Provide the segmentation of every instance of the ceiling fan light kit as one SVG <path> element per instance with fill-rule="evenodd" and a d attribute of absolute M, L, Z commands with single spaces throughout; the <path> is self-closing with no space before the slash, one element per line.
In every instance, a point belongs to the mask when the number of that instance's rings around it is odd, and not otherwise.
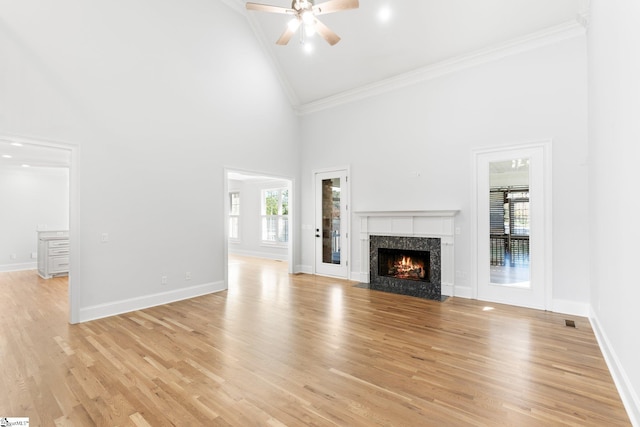
<path fill-rule="evenodd" d="M 293 19 L 287 23 L 287 27 L 275 44 L 286 45 L 302 24 L 305 30 L 301 34 L 301 40 L 304 40 L 304 36 L 311 36 L 317 33 L 328 42 L 332 46 L 340 41 L 340 37 L 317 18 L 320 15 L 352 9 L 359 8 L 359 0 L 329 0 L 316 5 L 314 0 L 293 0 L 290 8 L 269 5 L 250 2 L 246 2 L 246 8 L 250 10 L 293 15 Z"/>

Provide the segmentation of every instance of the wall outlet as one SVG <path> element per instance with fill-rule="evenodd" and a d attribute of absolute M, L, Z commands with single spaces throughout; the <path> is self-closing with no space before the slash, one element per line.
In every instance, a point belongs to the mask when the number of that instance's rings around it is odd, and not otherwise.
<path fill-rule="evenodd" d="M 17 254 L 13 253 L 11 254 L 10 255 L 10 259 L 12 260 L 16 260 L 17 258 Z"/>
<path fill-rule="evenodd" d="M 191 272 L 186 272 L 185 275 L 185 280 L 191 280 L 192 276 L 191 278 Z"/>
<path fill-rule="evenodd" d="M 37 259 L 37 252 L 32 252 L 31 255 L 31 259 Z"/>
<path fill-rule="evenodd" d="M 109 240 L 109 234 L 107 233 L 101 233 L 100 240 L 103 243 L 107 243 Z"/>
<path fill-rule="evenodd" d="M 168 282 L 167 277 L 168 276 L 161 276 L 161 285 L 167 285 Z"/>

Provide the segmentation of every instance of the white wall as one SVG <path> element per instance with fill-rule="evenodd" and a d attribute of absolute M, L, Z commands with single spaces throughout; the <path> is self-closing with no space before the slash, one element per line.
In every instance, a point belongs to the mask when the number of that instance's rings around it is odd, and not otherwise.
<path fill-rule="evenodd" d="M 262 202 L 261 204 L 262 190 L 266 189 L 287 188 L 290 184 L 284 180 L 274 180 L 260 181 L 246 180 L 242 181 L 238 180 L 229 180 L 228 185 L 230 193 L 236 191 L 240 193 L 240 200 L 239 231 L 240 237 L 239 241 L 229 241 L 229 253 L 287 261 L 288 257 L 288 248 L 285 246 L 276 246 L 262 243 Z"/>
<path fill-rule="evenodd" d="M 67 230 L 69 222 L 69 178 L 68 169 L 60 168 L 43 168 L 37 167 L 27 168 L 9 167 L 0 167 L 0 198 L 2 205 L 0 212 L 0 271 L 10 271 L 37 268 L 37 260 L 31 257 L 32 253 L 37 253 L 37 230 Z M 15 260 L 10 256 L 15 254 Z"/>
<path fill-rule="evenodd" d="M 280 176 L 297 176 L 297 120 L 268 59 L 260 47 L 244 16 L 220 2 L 208 0 L 161 1 L 151 0 L 117 0 L 105 2 L 31 0 L 27 2 L 0 0 L 0 58 L 0 133 L 61 141 L 77 147 L 78 196 L 78 248 L 71 263 L 71 280 L 80 291 L 78 320 L 88 319 L 224 288 L 224 167 L 262 171 Z M 110 242 L 101 243 L 101 234 L 108 233 Z M 167 276 L 168 285 L 161 285 L 161 276 Z M 191 272 L 192 280 L 185 280 L 185 272 Z"/>
<path fill-rule="evenodd" d="M 214 0 L 186 0 L 179 2 L 140 0 L 90 2 L 79 0 L 0 1 L 0 133 L 62 141 L 74 146 L 78 155 L 78 246 L 71 277 L 79 289 L 80 320 L 167 299 L 200 284 L 207 290 L 223 288 L 224 167 L 269 172 L 279 176 L 301 176 L 302 225 L 313 225 L 312 169 L 351 164 L 352 211 L 384 209 L 461 209 L 457 222 L 462 232 L 456 239 L 456 284 L 468 285 L 470 266 L 470 225 L 471 149 L 553 138 L 554 299 L 592 304 L 596 325 L 616 366 L 614 372 L 625 387 L 637 414 L 640 381 L 639 350 L 634 327 L 640 323 L 636 305 L 640 292 L 634 277 L 639 229 L 632 224 L 639 202 L 630 183 L 640 182 L 637 165 L 639 132 L 638 39 L 639 2 L 594 0 L 590 36 L 590 169 L 587 173 L 587 96 L 585 40 L 581 37 L 469 69 L 390 93 L 303 117 L 300 128 L 275 75 L 243 16 Z M 302 228 L 302 255 L 295 263 L 310 266 L 313 262 L 313 227 Z M 352 241 L 352 271 L 359 271 L 359 245 L 356 237 Z M 613 224 L 627 224 L 619 234 L 611 232 Z M 301 170 L 298 166 L 300 138 L 303 142 Z M 100 243 L 101 233 L 109 233 L 109 243 Z M 160 275 L 168 276 L 168 285 L 160 286 Z M 191 271 L 192 281 L 185 281 L 185 271 Z"/>
<path fill-rule="evenodd" d="M 640 3 L 635 0 L 621 0 L 615 1 L 591 0 L 591 21 L 589 29 L 589 104 L 590 222 L 591 243 L 590 248 L 591 300 L 593 322 L 604 352 L 634 425 L 640 426 L 640 344 L 638 338 L 640 287 L 638 277 L 640 230 L 636 220 L 640 207 L 637 186 L 640 181 L 640 169 L 637 164 L 640 157 L 640 79 L 640 27 L 637 20 L 640 15 Z"/>
<path fill-rule="evenodd" d="M 586 36 L 578 36 L 553 45 L 533 50 L 417 84 L 389 93 L 302 117 L 303 150 L 302 171 L 351 164 L 352 212 L 363 210 L 404 210 L 461 209 L 455 224 L 462 229 L 455 242 L 456 286 L 471 286 L 471 222 L 472 150 L 553 138 L 553 298 L 557 301 L 570 301 L 586 309 L 589 298 L 588 276 L 587 167 L 587 107 Z M 302 176 L 302 225 L 313 225 L 312 173 L 306 171 Z M 359 258 L 358 223 L 355 215 L 352 219 L 351 272 L 360 272 Z M 303 264 L 313 265 L 313 232 L 302 229 Z"/>

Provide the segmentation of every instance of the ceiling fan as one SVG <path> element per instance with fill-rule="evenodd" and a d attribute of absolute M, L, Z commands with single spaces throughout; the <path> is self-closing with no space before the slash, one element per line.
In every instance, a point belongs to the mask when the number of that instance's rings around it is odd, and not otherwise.
<path fill-rule="evenodd" d="M 329 0 L 322 3 L 316 4 L 314 0 L 292 0 L 291 8 L 282 7 L 250 2 L 246 2 L 246 9 L 251 10 L 293 15 L 293 19 L 287 24 L 287 27 L 275 44 L 286 45 L 302 24 L 306 35 L 310 35 L 316 32 L 326 40 L 330 45 L 334 45 L 340 41 L 340 37 L 323 23 L 317 19 L 317 16 L 340 11 L 359 8 L 359 0 Z"/>

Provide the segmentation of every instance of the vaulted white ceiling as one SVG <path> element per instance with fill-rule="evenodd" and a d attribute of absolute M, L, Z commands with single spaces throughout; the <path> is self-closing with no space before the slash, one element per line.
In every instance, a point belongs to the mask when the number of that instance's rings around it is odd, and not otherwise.
<path fill-rule="evenodd" d="M 493 54 L 525 44 L 533 47 L 547 36 L 555 37 L 576 27 L 588 16 L 588 0 L 361 0 L 359 9 L 324 15 L 321 20 L 343 39 L 333 47 L 316 35 L 306 41 L 314 50 L 307 53 L 296 36 L 285 47 L 274 44 L 285 28 L 290 16 L 245 10 L 245 0 L 219 0 L 245 16 L 276 68 L 293 106 L 300 112 L 304 113 L 339 103 L 343 100 L 378 92 L 442 73 L 442 69 L 455 69 L 465 62 L 472 63 L 482 56 L 489 57 Z M 26 144 L 22 147 L 11 146 L 12 138 L 0 138 L 0 165 L 66 166 L 70 163 L 68 151 Z M 291 0 L 252 0 L 282 7 L 291 7 Z M 389 19 L 385 21 L 380 19 L 378 14 L 387 9 Z"/>
<path fill-rule="evenodd" d="M 362 88 L 371 87 L 399 76 L 509 43 L 530 39 L 532 35 L 557 31 L 579 23 L 587 14 L 588 0 L 423 0 L 403 1 L 381 0 L 361 0 L 359 9 L 324 15 L 321 20 L 343 39 L 333 47 L 316 35 L 306 41 L 314 47 L 311 53 L 306 52 L 297 35 L 284 47 L 275 44 L 291 16 L 244 10 L 244 0 L 224 0 L 246 14 L 257 35 L 278 67 L 293 104 L 302 107 Z M 255 2 L 290 8 L 291 0 L 252 0 Z M 383 10 L 388 12 L 388 20 L 379 19 Z"/>

